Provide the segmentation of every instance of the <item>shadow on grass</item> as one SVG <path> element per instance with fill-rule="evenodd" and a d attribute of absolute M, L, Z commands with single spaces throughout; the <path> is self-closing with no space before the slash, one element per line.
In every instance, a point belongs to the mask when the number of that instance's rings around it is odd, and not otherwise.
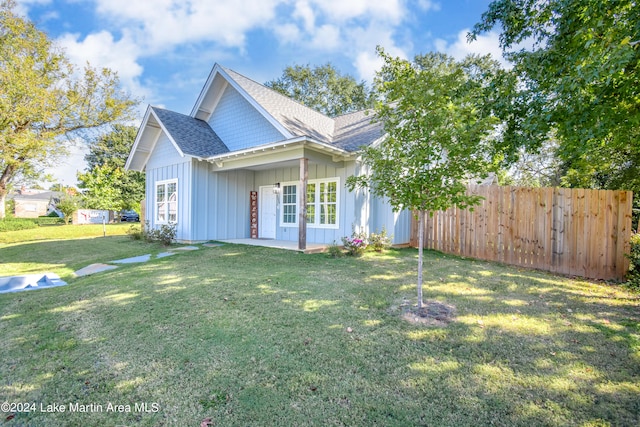
<path fill-rule="evenodd" d="M 427 328 L 402 321 L 399 301 L 415 302 L 415 250 L 394 250 L 377 257 L 331 259 L 322 254 L 308 255 L 265 248 L 224 245 L 75 280 L 70 286 L 26 295 L 0 295 L 0 326 L 5 344 L 0 350 L 0 394 L 16 401 L 63 402 L 158 402 L 159 412 L 16 414 L 17 424 L 41 423 L 75 425 L 109 423 L 148 425 L 196 424 L 207 416 L 224 425 L 425 425 L 635 425 L 640 414 L 638 302 L 616 288 L 430 253 L 426 254 L 425 300 L 441 300 L 456 307 L 457 321 L 444 328 Z"/>
<path fill-rule="evenodd" d="M 74 279 L 72 273 L 91 264 L 136 256 L 146 253 L 157 253 L 165 249 L 161 245 L 139 241 L 134 241 L 125 236 L 108 236 L 106 237 L 98 237 L 40 242 L 31 242 L 0 247 L 0 275 L 34 274 L 48 272 L 53 272 L 57 274 L 64 280 L 68 282 Z"/>

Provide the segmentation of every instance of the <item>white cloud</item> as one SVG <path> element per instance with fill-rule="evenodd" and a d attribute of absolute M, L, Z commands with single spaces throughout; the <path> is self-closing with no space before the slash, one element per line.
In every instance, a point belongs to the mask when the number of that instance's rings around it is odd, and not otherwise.
<path fill-rule="evenodd" d="M 401 0 L 386 0 L 382 1 L 360 0 L 312 0 L 312 3 L 326 16 L 333 20 L 340 21 L 344 21 L 356 18 L 368 17 L 375 19 L 383 19 L 390 22 L 399 23 L 402 19 L 405 13 L 405 9 Z"/>
<path fill-rule="evenodd" d="M 406 59 L 408 55 L 407 52 L 411 51 L 412 46 L 398 46 L 393 37 L 394 33 L 394 27 L 386 23 L 381 23 L 373 21 L 366 27 L 358 27 L 350 29 L 347 33 L 346 37 L 349 41 L 348 46 L 350 46 L 346 53 L 354 58 L 352 64 L 356 69 L 358 74 L 357 79 L 372 82 L 375 74 L 381 67 L 382 61 L 377 55 L 376 50 L 376 46 L 382 46 L 388 54 Z"/>
<path fill-rule="evenodd" d="M 285 0 L 245 0 L 223 1 L 197 0 L 186 1 L 180 0 L 156 0 L 152 2 L 134 2 L 130 0 L 96 0 L 98 13 L 119 26 L 134 28 L 133 33 L 137 43 L 147 48 L 147 55 L 170 50 L 180 44 L 207 41 L 211 41 L 228 47 L 243 48 L 246 40 L 245 36 L 247 31 L 264 25 L 274 18 L 277 5 Z"/>
<path fill-rule="evenodd" d="M 69 147 L 69 153 L 58 161 L 55 167 L 45 168 L 44 173 L 52 176 L 53 182 L 65 185 L 77 186 L 78 185 L 76 174 L 79 172 L 84 172 L 87 166 L 84 157 L 88 153 L 88 149 L 86 145 L 76 141 L 74 144 Z M 47 187 L 50 183 L 41 182 L 41 185 Z"/>
<path fill-rule="evenodd" d="M 383 62 L 381 58 L 379 58 L 375 52 L 369 52 L 363 51 L 358 54 L 355 59 L 353 65 L 357 69 L 360 79 L 361 80 L 365 80 L 369 82 L 373 82 L 376 72 L 382 68 Z"/>
<path fill-rule="evenodd" d="M 424 11 L 429 11 L 433 10 L 434 11 L 439 11 L 441 7 L 439 3 L 434 2 L 430 0 L 418 0 L 417 3 L 418 7 Z"/>
<path fill-rule="evenodd" d="M 394 35 L 400 23 L 407 17 L 406 1 L 398 0 L 379 1 L 361 0 L 297 0 L 294 5 L 292 13 L 278 15 L 274 32 L 280 43 L 321 53 L 349 58 L 357 73 L 356 78 L 371 82 L 381 63 L 375 52 L 376 45 L 381 45 L 392 54 L 405 57 L 405 51 L 410 50 L 412 46 L 400 47 L 394 39 Z M 423 8 L 437 8 L 435 3 L 421 0 Z"/>
<path fill-rule="evenodd" d="M 29 7 L 33 5 L 42 5 L 51 4 L 52 0 L 16 0 L 16 6 L 14 10 L 18 15 L 23 16 L 27 16 L 28 14 Z"/>
<path fill-rule="evenodd" d="M 494 59 L 499 61 L 503 67 L 508 68 L 512 65 L 503 58 L 501 49 L 499 43 L 499 33 L 492 31 L 484 35 L 480 35 L 473 41 L 469 43 L 467 40 L 467 34 L 471 31 L 468 29 L 464 29 L 459 32 L 455 41 L 450 43 L 442 39 L 436 39 L 434 43 L 436 50 L 448 54 L 457 59 L 461 59 L 470 54 L 476 54 L 483 55 L 490 54 Z"/>
<path fill-rule="evenodd" d="M 138 96 L 143 96 L 148 93 L 139 85 L 139 79 L 143 72 L 143 67 L 137 62 L 141 52 L 138 45 L 126 34 L 118 41 L 114 40 L 113 35 L 105 30 L 98 33 L 90 34 L 81 40 L 79 34 L 65 34 L 56 40 L 57 44 L 64 48 L 68 58 L 79 67 L 84 67 L 88 61 L 92 67 L 99 68 L 105 67 L 117 71 L 122 87 Z"/>
<path fill-rule="evenodd" d="M 296 2 L 294 11 L 292 17 L 300 19 L 303 21 L 305 30 L 309 32 L 313 31 L 315 24 L 315 14 L 310 4 L 305 0 Z"/>
<path fill-rule="evenodd" d="M 316 49 L 321 50 L 333 51 L 341 47 L 340 29 L 333 25 L 325 24 L 320 27 L 316 30 L 311 43 L 311 46 Z"/>
<path fill-rule="evenodd" d="M 292 23 L 285 23 L 274 27 L 274 33 L 280 42 L 284 44 L 292 44 L 300 40 L 301 36 L 301 32 L 299 27 Z"/>

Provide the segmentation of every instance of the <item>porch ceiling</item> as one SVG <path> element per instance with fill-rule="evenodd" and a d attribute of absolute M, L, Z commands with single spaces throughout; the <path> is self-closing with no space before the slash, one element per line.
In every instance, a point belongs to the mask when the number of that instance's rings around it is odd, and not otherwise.
<path fill-rule="evenodd" d="M 317 142 L 304 139 L 284 141 L 215 156 L 206 160 L 212 163 L 214 171 L 232 170 L 236 169 L 261 170 L 283 167 L 298 166 L 300 158 L 307 158 L 311 164 L 332 164 L 338 167 L 342 167 L 344 162 L 355 158 L 355 154 Z"/>

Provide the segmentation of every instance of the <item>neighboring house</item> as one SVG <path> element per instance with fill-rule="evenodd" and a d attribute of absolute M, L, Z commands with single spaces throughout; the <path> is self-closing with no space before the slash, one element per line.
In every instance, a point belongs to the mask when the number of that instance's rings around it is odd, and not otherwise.
<path fill-rule="evenodd" d="M 307 243 L 329 244 L 351 234 L 355 230 L 367 232 L 380 231 L 384 225 L 396 245 L 409 242 L 409 212 L 393 213 L 389 204 L 373 197 L 365 190 L 350 192 L 345 187 L 346 177 L 364 173 L 358 159 L 358 148 L 375 143 L 382 137 L 380 124 L 374 124 L 364 111 L 330 118 L 233 71 L 215 64 L 189 116 L 151 106 L 147 110 L 126 165 L 126 169 L 146 172 L 146 217 L 151 228 L 170 223 L 177 223 L 177 240 L 196 241 L 255 238 L 297 241 L 300 249 L 304 249 Z"/>
<path fill-rule="evenodd" d="M 55 210 L 55 207 L 60 198 L 60 193 L 51 191 L 29 189 L 21 188 L 16 194 L 11 197 L 14 201 L 15 205 L 14 210 L 14 216 L 17 218 L 36 218 L 40 216 L 44 216 Z"/>

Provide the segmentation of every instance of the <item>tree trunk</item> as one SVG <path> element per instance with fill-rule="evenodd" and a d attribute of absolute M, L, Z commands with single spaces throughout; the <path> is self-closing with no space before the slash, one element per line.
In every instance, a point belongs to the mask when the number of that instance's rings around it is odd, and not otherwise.
<path fill-rule="evenodd" d="M 418 307 L 420 310 L 423 306 L 423 295 L 422 291 L 423 277 L 423 257 L 424 235 L 424 221 L 425 211 L 421 209 L 418 213 L 418 220 L 419 224 L 418 231 L 419 235 L 418 242 L 419 247 L 418 250 L 418 281 L 417 285 L 418 297 Z"/>
<path fill-rule="evenodd" d="M 0 190 L 0 220 L 5 218 L 6 217 L 5 206 L 6 194 Z"/>
<path fill-rule="evenodd" d="M 9 165 L 2 171 L 0 171 L 0 219 L 5 219 L 6 215 L 5 209 L 5 205 L 6 197 L 8 193 L 7 187 L 10 180 L 14 173 L 15 168 Z"/>

